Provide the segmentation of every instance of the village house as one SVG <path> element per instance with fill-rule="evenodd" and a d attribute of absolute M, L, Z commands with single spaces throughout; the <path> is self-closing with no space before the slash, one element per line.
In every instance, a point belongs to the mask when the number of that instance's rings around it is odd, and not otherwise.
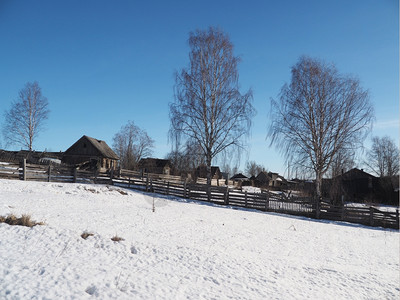
<path fill-rule="evenodd" d="M 166 159 L 150 158 L 145 158 L 140 160 L 138 164 L 138 168 L 142 171 L 146 173 L 161 174 L 167 175 L 171 175 L 172 171 L 172 165 L 170 161 L 171 160 Z"/>
<path fill-rule="evenodd" d="M 241 173 L 237 173 L 239 174 L 236 174 L 229 179 L 236 182 L 242 182 L 248 180 L 248 177 L 247 177 Z"/>
<path fill-rule="evenodd" d="M 323 190 L 326 196 L 332 199 L 332 201 L 337 203 L 346 202 L 365 202 L 394 203 L 398 203 L 398 190 L 396 193 L 396 188 L 398 189 L 398 177 L 384 177 L 382 178 L 376 177 L 366 172 L 362 169 L 354 168 L 346 172 L 331 179 L 325 179 L 323 185 Z"/>
<path fill-rule="evenodd" d="M 201 178 L 207 178 L 207 167 L 204 165 L 200 165 L 202 166 L 197 167 L 195 173 L 196 177 Z M 222 179 L 222 175 L 219 167 L 217 166 L 211 166 L 211 179 Z"/>
<path fill-rule="evenodd" d="M 281 188 L 285 186 L 286 186 L 286 180 L 282 175 L 281 177 L 278 173 L 268 172 L 268 173 L 264 171 L 259 173 L 255 179 L 255 181 L 259 187 L 264 187 Z"/>
<path fill-rule="evenodd" d="M 107 144 L 105 141 L 100 140 L 93 138 L 84 135 L 76 142 L 63 153 L 62 162 L 71 165 L 79 165 L 88 164 L 92 167 L 96 167 L 102 171 L 110 169 L 117 167 L 119 158 L 114 152 Z"/>

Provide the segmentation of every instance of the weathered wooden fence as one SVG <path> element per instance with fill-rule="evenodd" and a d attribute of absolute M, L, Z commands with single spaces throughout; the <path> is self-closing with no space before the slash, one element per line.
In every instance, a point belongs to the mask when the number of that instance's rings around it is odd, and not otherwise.
<path fill-rule="evenodd" d="M 330 220 L 350 222 L 372 226 L 378 226 L 399 229 L 399 211 L 393 212 L 382 211 L 372 207 L 361 207 L 335 206 L 324 202 L 318 203 L 309 198 L 292 197 L 288 198 L 282 193 L 276 193 L 265 191 L 258 193 L 245 192 L 224 186 L 209 186 L 202 184 L 196 184 L 188 183 L 177 176 L 144 173 L 125 170 L 116 170 L 108 172 L 84 171 L 69 167 L 53 165 L 34 165 L 23 162 L 19 165 L 0 163 L 0 178 L 56 182 L 72 182 L 87 183 L 110 184 L 122 187 L 156 193 L 209 202 L 220 205 L 227 205 L 264 211 L 303 216 Z"/>

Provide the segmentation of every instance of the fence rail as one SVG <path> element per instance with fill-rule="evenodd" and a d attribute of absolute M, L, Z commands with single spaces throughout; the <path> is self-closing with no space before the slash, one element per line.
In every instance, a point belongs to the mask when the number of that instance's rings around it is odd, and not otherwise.
<path fill-rule="evenodd" d="M 116 170 L 108 172 L 88 171 L 79 170 L 70 167 L 49 165 L 38 165 L 28 164 L 24 161 L 19 165 L 0 162 L 0 178 L 40 181 L 110 184 L 127 188 L 202 201 L 205 201 L 221 205 L 226 205 L 272 212 L 332 220 L 363 224 L 365 225 L 399 229 L 399 211 L 393 212 L 382 211 L 373 207 L 359 207 L 335 206 L 325 202 L 317 203 L 310 198 L 296 197 L 289 198 L 284 195 L 264 191 L 260 193 L 245 192 L 233 189 L 226 186 L 209 186 L 202 184 L 188 183 L 177 176 L 153 174 L 127 170 Z"/>

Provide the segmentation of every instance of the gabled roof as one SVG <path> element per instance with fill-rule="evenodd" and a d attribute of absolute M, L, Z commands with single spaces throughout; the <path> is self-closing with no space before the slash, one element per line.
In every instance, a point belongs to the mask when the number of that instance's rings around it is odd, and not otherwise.
<path fill-rule="evenodd" d="M 246 180 L 249 178 L 247 177 L 241 173 L 237 173 L 239 174 L 236 174 L 229 179 L 232 180 Z"/>
<path fill-rule="evenodd" d="M 167 166 L 171 166 L 170 160 L 166 159 L 150 158 L 144 158 L 139 161 L 139 166 L 150 166 L 159 168 L 163 168 Z"/>
<path fill-rule="evenodd" d="M 354 168 L 342 174 L 337 176 L 336 178 L 340 178 L 341 176 L 343 179 L 347 179 L 364 178 L 376 178 L 376 177 L 366 172 L 362 169 L 360 169 Z"/>
<path fill-rule="evenodd" d="M 84 135 L 76 142 L 64 152 L 68 155 L 68 152 L 72 149 L 83 140 L 85 140 L 89 143 L 98 151 L 100 155 L 106 158 L 110 158 L 113 159 L 118 160 L 119 158 L 115 153 L 107 144 L 105 141 L 100 140 Z"/>

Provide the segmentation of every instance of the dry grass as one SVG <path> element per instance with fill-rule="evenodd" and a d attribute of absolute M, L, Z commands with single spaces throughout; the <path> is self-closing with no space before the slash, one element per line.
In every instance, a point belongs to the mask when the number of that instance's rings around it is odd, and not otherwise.
<path fill-rule="evenodd" d="M 86 240 L 89 236 L 93 236 L 95 234 L 88 232 L 83 232 L 81 235 L 82 238 Z"/>
<path fill-rule="evenodd" d="M 110 239 L 115 242 L 119 242 L 124 240 L 125 239 L 116 235 Z"/>
<path fill-rule="evenodd" d="M 0 223 L 5 223 L 11 225 L 16 225 L 21 226 L 32 227 L 38 225 L 44 225 L 44 223 L 43 222 L 39 222 L 33 221 L 30 215 L 24 214 L 20 217 L 19 218 L 14 215 L 15 214 L 9 214 L 11 215 L 4 216 L 0 216 Z"/>

